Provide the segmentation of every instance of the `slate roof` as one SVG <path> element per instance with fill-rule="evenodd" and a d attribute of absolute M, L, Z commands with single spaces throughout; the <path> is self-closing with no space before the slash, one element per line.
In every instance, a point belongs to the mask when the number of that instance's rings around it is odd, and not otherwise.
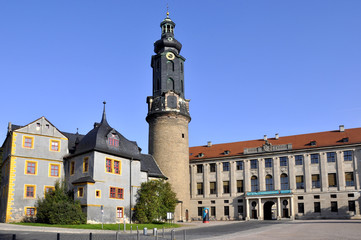
<path fill-rule="evenodd" d="M 95 180 L 90 176 L 84 176 L 86 177 L 82 177 L 77 179 L 72 182 L 72 184 L 82 183 L 86 183 L 90 182 L 91 183 L 95 183 Z"/>
<path fill-rule="evenodd" d="M 156 162 L 152 155 L 146 154 L 141 154 L 141 171 L 149 172 L 148 173 L 149 177 L 157 177 L 166 178 L 166 176 L 164 176 Z"/>
<path fill-rule="evenodd" d="M 345 145 L 360 144 L 361 142 L 361 128 L 355 128 L 351 129 L 346 129 L 343 131 L 338 130 L 314 133 L 280 137 L 279 139 L 273 138 L 268 138 L 268 142 L 274 145 L 292 144 L 292 150 L 312 149 L 324 147 L 345 146 Z M 190 147 L 190 161 L 195 160 L 230 157 L 235 156 L 241 156 L 243 157 L 252 154 L 244 154 L 245 148 L 251 148 L 262 147 L 265 143 L 265 139 L 254 140 L 237 142 L 218 144 L 214 144 L 210 147 L 206 146 L 200 146 Z M 311 142 L 315 142 L 315 145 L 312 145 Z M 227 154 L 224 153 L 228 150 Z"/>

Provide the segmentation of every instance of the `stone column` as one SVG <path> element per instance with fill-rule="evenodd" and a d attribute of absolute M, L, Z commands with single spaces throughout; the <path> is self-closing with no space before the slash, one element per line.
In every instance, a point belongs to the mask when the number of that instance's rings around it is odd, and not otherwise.
<path fill-rule="evenodd" d="M 338 190 L 340 191 L 344 191 L 345 189 L 345 177 L 343 164 L 344 160 L 343 153 L 342 151 L 337 151 L 337 162 L 336 160 L 337 166 L 337 171 L 336 175 L 337 181 Z"/>
<path fill-rule="evenodd" d="M 294 218 L 295 213 L 294 212 L 294 205 L 293 196 L 291 196 L 290 199 L 289 203 L 290 201 L 290 219 L 293 220 Z"/>
<path fill-rule="evenodd" d="M 323 153 L 320 153 L 320 175 L 321 181 L 321 191 L 326 192 L 324 191 L 328 191 L 328 182 L 327 165 L 327 155 L 324 151 Z"/>
<path fill-rule="evenodd" d="M 258 220 L 263 220 L 263 215 L 262 202 L 260 197 L 258 200 Z"/>
<path fill-rule="evenodd" d="M 207 163 L 203 165 L 203 188 L 204 198 L 208 198 L 209 196 L 210 187 L 209 184 L 210 186 L 209 179 L 209 164 Z"/>
<path fill-rule="evenodd" d="M 360 149 L 356 149 L 354 152 L 353 159 L 354 179 L 355 189 L 359 189 L 360 187 L 360 179 L 359 179 L 361 172 L 358 165 L 360 165 L 357 160 L 360 159 L 361 159 L 360 154 L 361 154 L 361 150 Z"/>
<path fill-rule="evenodd" d="M 246 199 L 245 209 L 246 211 L 246 218 L 244 219 L 249 220 L 250 220 L 250 208 L 249 199 Z"/>
<path fill-rule="evenodd" d="M 274 188 L 275 190 L 279 190 L 281 189 L 280 182 L 280 170 L 279 157 L 274 157 L 272 161 L 273 161 L 273 168 L 274 174 L 273 178 L 274 182 Z"/>
<path fill-rule="evenodd" d="M 310 170 L 310 156 L 311 155 L 307 154 L 302 155 L 304 156 L 304 174 L 305 188 L 305 192 L 311 192 L 312 186 L 312 178 Z"/>
<path fill-rule="evenodd" d="M 277 220 L 280 220 L 282 215 L 281 216 L 281 211 L 282 205 L 281 207 L 280 197 L 277 197 Z"/>
<path fill-rule="evenodd" d="M 235 161 L 231 161 L 230 164 L 229 183 L 230 181 L 230 196 L 236 196 L 236 184 L 235 173 L 236 169 L 235 165 Z"/>
<path fill-rule="evenodd" d="M 245 193 L 251 191 L 251 187 L 250 170 L 250 164 L 249 160 L 245 160 L 244 163 L 244 189 Z"/>
<path fill-rule="evenodd" d="M 265 177 L 265 165 L 264 160 L 265 159 L 261 158 L 259 159 L 258 160 L 258 173 L 259 187 L 260 191 L 264 191 L 266 190 Z"/>
<path fill-rule="evenodd" d="M 217 197 L 221 197 L 222 195 L 223 190 L 223 186 L 222 171 L 221 172 L 222 168 L 222 163 L 220 162 L 218 163 L 216 163 L 216 176 L 217 182 L 216 180 L 217 193 Z"/>
<path fill-rule="evenodd" d="M 296 179 L 294 171 L 295 167 L 295 160 L 294 156 L 290 155 L 288 157 L 288 165 L 289 181 L 289 186 L 291 190 L 295 190 L 296 188 Z"/>

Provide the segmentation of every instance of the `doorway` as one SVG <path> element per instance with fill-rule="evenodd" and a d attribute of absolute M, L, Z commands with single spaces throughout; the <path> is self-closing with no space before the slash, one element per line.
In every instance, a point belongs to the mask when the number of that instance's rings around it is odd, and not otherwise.
<path fill-rule="evenodd" d="M 275 203 L 272 201 L 267 201 L 264 205 L 264 220 L 271 220 L 273 219 L 272 214 L 272 207 Z"/>
<path fill-rule="evenodd" d="M 257 210 L 253 209 L 252 212 L 252 219 L 258 219 L 257 212 Z"/>

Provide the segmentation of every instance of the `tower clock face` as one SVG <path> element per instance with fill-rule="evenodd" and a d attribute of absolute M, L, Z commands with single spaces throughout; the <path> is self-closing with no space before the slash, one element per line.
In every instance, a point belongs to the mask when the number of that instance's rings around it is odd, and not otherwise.
<path fill-rule="evenodd" d="M 166 58 L 169 60 L 173 60 L 175 57 L 175 55 L 173 53 L 169 52 L 166 54 Z"/>

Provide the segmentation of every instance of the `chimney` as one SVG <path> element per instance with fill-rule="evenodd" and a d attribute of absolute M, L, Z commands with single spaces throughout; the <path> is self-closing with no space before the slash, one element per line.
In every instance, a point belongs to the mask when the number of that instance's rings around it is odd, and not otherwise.
<path fill-rule="evenodd" d="M 211 147 L 212 146 L 212 142 L 210 141 L 208 141 L 207 144 L 208 147 Z"/>
<path fill-rule="evenodd" d="M 275 135 L 275 139 L 278 140 L 279 138 L 279 134 L 277 132 Z"/>
<path fill-rule="evenodd" d="M 264 139 L 266 142 L 267 138 L 267 135 L 264 135 Z"/>
<path fill-rule="evenodd" d="M 345 128 L 344 130 L 344 125 L 339 125 L 339 130 L 340 132 L 344 132 Z"/>

